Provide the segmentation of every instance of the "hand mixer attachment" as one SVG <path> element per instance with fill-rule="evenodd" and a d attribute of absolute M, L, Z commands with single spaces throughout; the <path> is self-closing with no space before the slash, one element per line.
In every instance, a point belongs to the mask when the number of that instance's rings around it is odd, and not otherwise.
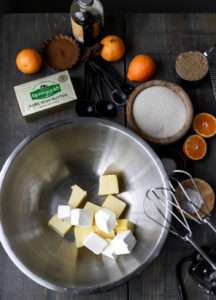
<path fill-rule="evenodd" d="M 175 170 L 172 175 L 169 183 L 169 187 L 157 187 L 151 188 L 146 192 L 144 204 L 144 212 L 147 218 L 165 229 L 185 242 L 191 245 L 196 250 L 195 255 L 189 257 L 189 261 L 191 262 L 190 273 L 198 284 L 200 286 L 209 294 L 216 294 L 216 264 L 212 256 L 212 250 L 209 252 L 203 250 L 194 240 L 192 231 L 189 223 L 189 219 L 200 225 L 203 224 L 207 224 L 210 229 L 215 233 L 215 225 L 210 220 L 210 215 L 205 212 L 209 212 L 208 205 L 202 197 L 196 182 L 191 175 L 187 172 L 179 170 Z M 188 191 L 177 177 L 180 175 L 183 175 L 192 181 L 193 188 L 201 198 L 197 202 L 193 199 Z M 182 264 L 186 262 L 185 258 L 177 265 L 177 277 L 179 280 L 178 288 L 179 294 L 179 299 L 187 299 L 186 293 L 184 289 L 181 273 Z M 187 202 L 186 205 L 176 197 L 176 190 L 180 190 Z M 171 219 L 166 218 L 166 210 L 168 210 Z"/>
<path fill-rule="evenodd" d="M 162 208 L 166 208 L 166 202 L 164 201 L 167 193 L 171 195 L 171 200 L 167 199 L 168 204 L 167 208 L 171 215 L 174 222 L 171 222 L 171 220 L 166 219 L 167 226 L 165 225 L 161 222 L 160 222 L 155 218 L 148 214 L 148 213 L 145 209 L 145 201 L 144 204 L 144 213 L 148 218 L 164 228 L 174 235 L 178 237 L 184 241 L 188 243 L 207 261 L 214 271 L 216 271 L 216 264 L 208 256 L 196 242 L 192 238 L 193 234 L 188 221 L 187 220 L 186 216 L 190 216 L 191 219 L 200 225 L 200 221 L 195 218 L 191 215 L 185 210 L 181 207 L 172 189 L 161 187 L 151 188 L 151 189 L 147 191 L 146 195 L 146 199 L 152 203 L 155 208 L 162 218 L 166 218 Z"/>
<path fill-rule="evenodd" d="M 189 210 L 189 218 L 192 219 L 196 218 L 197 221 L 200 225 L 205 224 L 215 233 L 216 233 L 216 228 L 215 224 L 211 221 L 211 208 L 208 203 L 205 199 L 203 199 L 201 192 L 196 182 L 190 173 L 187 172 L 182 170 L 175 170 L 172 175 L 170 179 L 171 179 L 169 183 L 171 189 L 175 194 L 176 188 L 174 187 L 174 183 L 176 183 L 178 190 L 183 194 L 184 198 L 181 204 L 181 207 L 186 207 L 186 210 Z M 183 176 L 188 180 L 190 181 L 192 188 L 192 189 L 195 193 L 194 194 L 195 197 L 192 198 L 187 189 L 183 186 L 182 182 L 178 179 L 176 179 L 180 176 Z M 191 191 L 191 189 L 188 190 Z"/>

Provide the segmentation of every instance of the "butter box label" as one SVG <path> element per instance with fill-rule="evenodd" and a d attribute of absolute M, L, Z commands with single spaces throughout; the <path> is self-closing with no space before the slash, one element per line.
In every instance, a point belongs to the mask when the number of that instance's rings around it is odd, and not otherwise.
<path fill-rule="evenodd" d="M 31 96 L 32 100 L 36 100 L 41 99 L 48 98 L 52 96 L 61 91 L 61 89 L 60 84 L 51 84 L 53 85 L 44 86 L 46 87 L 42 86 L 43 87 L 39 86 L 38 88 L 31 92 Z"/>
<path fill-rule="evenodd" d="M 23 116 L 27 116 L 43 110 L 67 103 L 77 99 L 68 71 L 63 71 L 50 76 L 19 85 L 14 87 L 15 92 L 20 108 L 21 112 Z"/>

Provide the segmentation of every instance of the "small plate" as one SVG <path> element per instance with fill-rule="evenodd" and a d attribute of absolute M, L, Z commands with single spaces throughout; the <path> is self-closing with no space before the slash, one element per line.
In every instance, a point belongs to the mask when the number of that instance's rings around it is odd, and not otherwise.
<path fill-rule="evenodd" d="M 215 194 L 211 186 L 205 181 L 201 179 L 197 178 L 194 179 L 194 180 L 197 187 L 198 191 L 195 190 L 194 185 L 194 183 L 189 179 L 182 181 L 181 183 L 184 189 L 189 189 L 193 190 L 198 193 L 199 192 L 201 198 L 203 202 L 202 205 L 198 211 L 199 215 L 203 218 L 207 216 L 211 213 L 214 208 L 215 202 Z M 188 201 L 185 197 L 182 190 L 179 186 L 176 190 L 176 191 L 175 195 L 183 209 L 187 211 L 187 207 L 189 207 L 194 208 L 192 204 L 188 203 Z M 197 216 L 195 212 L 195 207 L 194 210 L 194 214 L 189 211 L 187 212 L 191 213 L 192 217 L 197 218 Z M 198 200 L 196 197 L 195 200 L 197 199 Z M 193 199 L 190 200 L 193 201 Z"/>

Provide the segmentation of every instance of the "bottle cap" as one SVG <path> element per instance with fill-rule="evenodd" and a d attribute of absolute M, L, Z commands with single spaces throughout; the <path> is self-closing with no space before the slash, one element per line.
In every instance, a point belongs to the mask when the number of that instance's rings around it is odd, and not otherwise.
<path fill-rule="evenodd" d="M 92 5 L 94 0 L 78 0 L 79 5 L 81 6 L 88 7 L 86 6 L 91 6 Z"/>

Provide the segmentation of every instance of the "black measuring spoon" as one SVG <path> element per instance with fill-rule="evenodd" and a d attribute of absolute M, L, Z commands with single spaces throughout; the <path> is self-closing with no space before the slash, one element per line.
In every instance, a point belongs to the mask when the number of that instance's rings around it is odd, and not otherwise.
<path fill-rule="evenodd" d="M 112 101 L 117 105 L 121 106 L 126 104 L 127 100 L 128 100 L 128 96 L 121 90 L 114 87 L 109 79 L 103 74 L 102 76 L 103 76 L 104 83 L 107 85 L 111 92 Z"/>
<path fill-rule="evenodd" d="M 128 97 L 120 88 L 116 88 L 116 87 L 107 75 L 106 72 L 104 72 L 102 68 L 101 68 L 96 64 L 92 61 L 89 61 L 89 63 L 91 67 L 96 73 L 101 74 L 103 81 L 110 90 L 111 94 L 111 98 L 113 102 L 117 105 L 124 105 L 127 101 Z"/>
<path fill-rule="evenodd" d="M 115 104 L 111 101 L 105 99 L 103 91 L 103 87 L 101 77 L 99 74 L 97 74 L 95 87 L 98 98 L 98 99 L 95 105 L 96 112 L 100 115 L 104 117 L 110 118 L 114 118 L 117 114 L 117 109 Z"/>
<path fill-rule="evenodd" d="M 94 117 L 95 115 L 95 106 L 91 99 L 92 89 L 92 78 L 90 72 L 89 67 L 86 62 L 85 65 L 85 69 L 84 67 L 85 73 L 85 88 L 84 86 L 85 92 L 85 98 L 83 99 L 79 99 L 77 103 L 75 108 L 77 113 L 80 117 Z"/>
<path fill-rule="evenodd" d="M 123 80 L 116 70 L 111 65 L 106 63 L 99 58 L 96 59 L 92 60 L 91 59 L 92 64 L 111 81 L 113 85 L 117 86 L 117 89 L 119 89 L 124 93 L 129 96 L 134 89 L 134 86 Z"/>
<path fill-rule="evenodd" d="M 130 95 L 133 90 L 134 90 L 134 86 L 126 81 L 125 79 L 124 81 L 116 70 L 112 65 L 105 62 L 101 60 L 101 57 L 94 62 L 99 65 L 99 66 L 103 68 L 103 70 L 109 78 L 110 80 L 114 80 L 119 83 L 118 84 L 120 88 L 125 94 Z"/>

